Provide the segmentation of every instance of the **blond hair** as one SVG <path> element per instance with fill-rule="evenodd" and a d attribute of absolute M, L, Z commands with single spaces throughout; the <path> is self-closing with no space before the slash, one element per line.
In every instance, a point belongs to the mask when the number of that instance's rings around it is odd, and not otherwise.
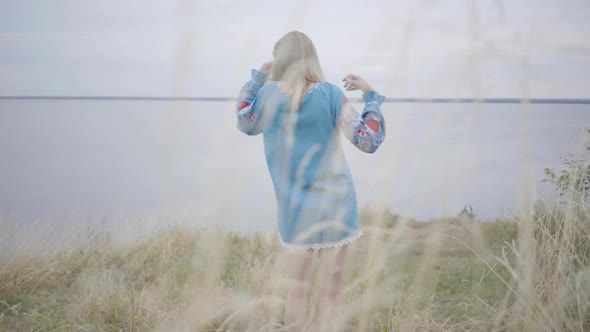
<path fill-rule="evenodd" d="M 298 109 L 307 91 L 307 85 L 311 83 L 323 82 L 324 79 L 315 47 L 309 37 L 303 33 L 298 31 L 291 31 L 284 36 L 275 44 L 273 52 L 274 58 L 272 69 L 271 79 L 277 81 L 281 81 L 291 89 L 292 93 L 292 97 L 289 106 L 289 110 L 294 111 Z"/>

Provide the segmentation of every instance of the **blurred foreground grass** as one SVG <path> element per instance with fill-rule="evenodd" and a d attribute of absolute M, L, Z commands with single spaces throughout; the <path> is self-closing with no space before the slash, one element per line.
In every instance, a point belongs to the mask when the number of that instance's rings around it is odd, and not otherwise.
<path fill-rule="evenodd" d="M 590 219 L 587 207 L 572 209 L 552 208 L 538 204 L 534 210 L 515 219 L 483 222 L 466 217 L 418 222 L 393 215 L 386 210 L 365 208 L 361 215 L 365 235 L 349 247 L 342 299 L 343 331 L 588 331 L 590 327 Z M 0 260 L 0 330 L 30 331 L 280 331 L 285 287 L 281 256 L 284 252 L 275 235 L 259 234 L 245 236 L 214 228 L 196 230 L 178 226 L 135 244 L 123 247 L 110 245 L 108 233 L 96 237 L 91 249 L 61 249 L 40 255 L 10 254 Z"/>

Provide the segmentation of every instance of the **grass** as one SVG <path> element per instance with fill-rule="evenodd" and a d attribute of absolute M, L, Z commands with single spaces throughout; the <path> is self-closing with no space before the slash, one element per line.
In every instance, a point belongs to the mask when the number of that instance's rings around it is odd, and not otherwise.
<path fill-rule="evenodd" d="M 347 257 L 341 309 L 343 313 L 342 331 L 590 331 L 590 219 L 587 207 L 573 211 L 538 204 L 530 214 L 523 214 L 516 220 L 479 221 L 463 217 L 420 222 L 394 215 L 386 210 L 365 208 L 361 215 L 365 235 L 351 246 Z M 72 246 L 34 255 L 16 252 L 2 256 L 0 263 L 0 330 L 13 331 L 281 331 L 283 296 L 286 284 L 282 271 L 282 249 L 276 237 L 265 234 L 241 235 L 214 228 L 195 229 L 178 226 L 161 231 L 154 236 L 125 246 L 115 246 L 105 232 L 96 237 L 90 250 Z"/>

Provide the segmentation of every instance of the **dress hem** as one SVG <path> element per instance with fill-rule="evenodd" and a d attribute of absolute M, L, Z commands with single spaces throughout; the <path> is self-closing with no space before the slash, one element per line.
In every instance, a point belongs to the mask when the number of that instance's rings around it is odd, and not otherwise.
<path fill-rule="evenodd" d="M 280 241 L 283 246 L 287 248 L 306 249 L 314 249 L 333 248 L 338 247 L 349 244 L 355 241 L 360 238 L 363 234 L 362 230 L 359 229 L 358 231 L 347 237 L 341 240 L 322 243 L 309 244 L 303 243 L 299 244 L 289 243 L 284 242 L 281 236 L 278 232 Z"/>

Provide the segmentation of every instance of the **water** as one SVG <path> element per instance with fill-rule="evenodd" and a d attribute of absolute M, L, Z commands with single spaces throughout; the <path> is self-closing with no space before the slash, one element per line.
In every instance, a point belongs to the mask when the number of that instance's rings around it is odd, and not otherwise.
<path fill-rule="evenodd" d="M 275 231 L 275 202 L 263 152 L 262 136 L 249 137 L 235 129 L 234 102 L 105 101 L 79 100 L 2 100 L 0 106 L 0 214 L 4 219 L 26 224 L 33 221 L 58 224 L 65 220 L 102 220 L 111 224 L 126 220 L 155 220 L 164 223 L 187 219 L 198 225 L 217 224 L 236 231 Z M 345 150 L 355 182 L 360 205 L 385 205 L 394 212 L 422 219 L 455 215 L 466 205 L 471 205 L 480 218 L 513 217 L 517 212 L 521 198 L 526 194 L 543 197 L 551 193 L 550 185 L 541 183 L 545 167 L 561 167 L 559 157 L 569 152 L 578 152 L 585 128 L 590 127 L 590 105 L 455 104 L 389 103 L 382 106 L 387 122 L 387 138 L 376 154 L 364 154 L 345 141 Z"/>

